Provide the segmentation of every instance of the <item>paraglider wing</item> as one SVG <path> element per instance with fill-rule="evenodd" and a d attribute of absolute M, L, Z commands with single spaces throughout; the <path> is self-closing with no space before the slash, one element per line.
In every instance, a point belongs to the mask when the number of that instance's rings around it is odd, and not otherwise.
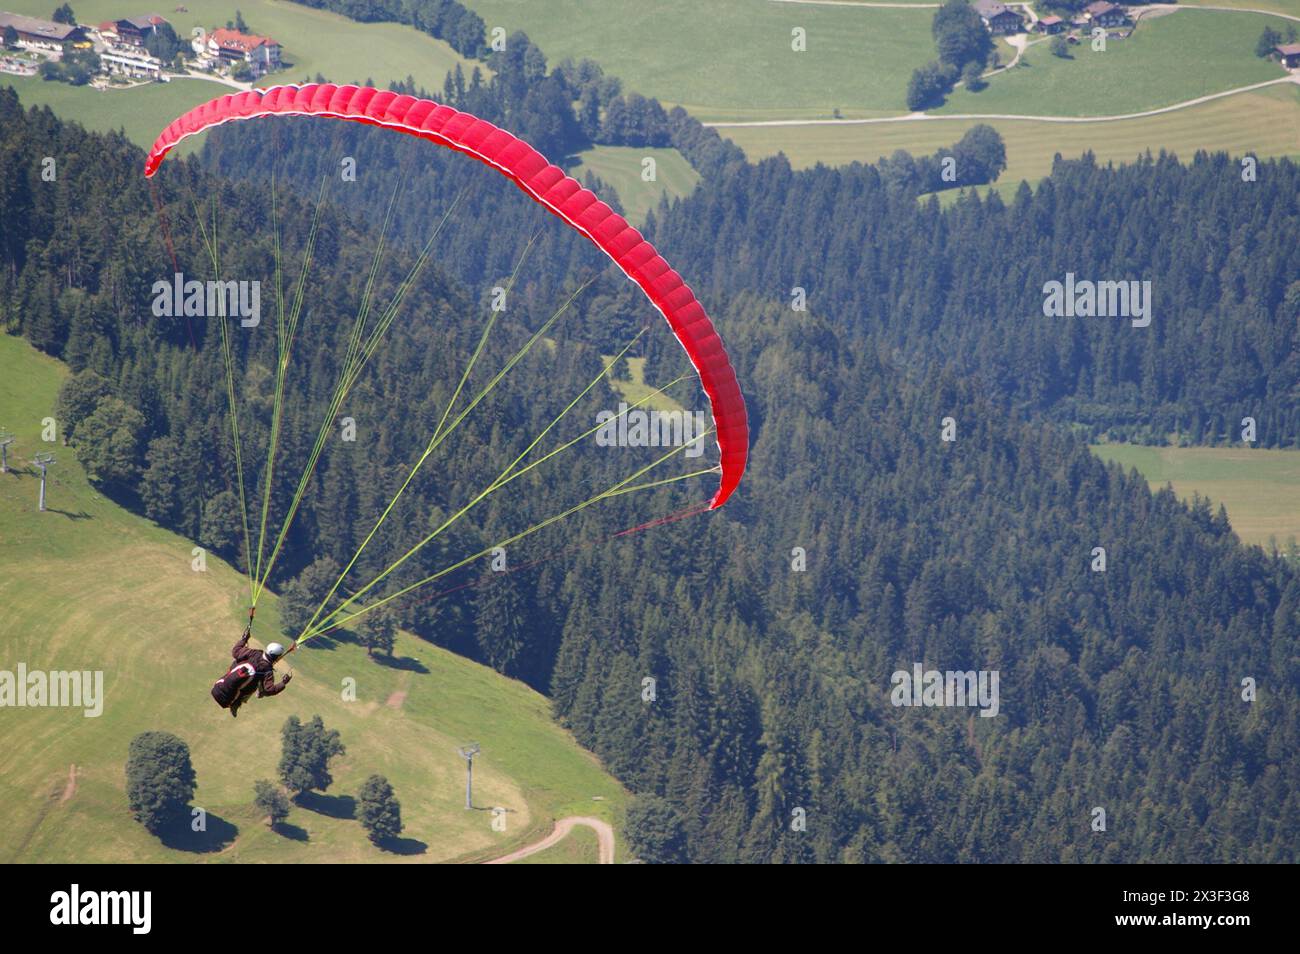
<path fill-rule="evenodd" d="M 486 121 L 430 100 L 354 85 L 310 84 L 254 89 L 224 96 L 192 109 L 171 123 L 155 141 L 146 160 L 145 175 L 152 178 L 168 151 L 185 138 L 226 122 L 276 115 L 309 115 L 366 123 L 419 137 L 466 154 L 501 172 L 527 194 L 598 246 L 639 286 L 665 318 L 688 355 L 709 398 L 720 452 L 721 480 L 709 506 L 712 510 L 722 505 L 737 487 L 746 466 L 749 440 L 747 414 L 734 369 L 711 322 L 695 295 L 650 243 L 618 213 L 524 141 Z"/>

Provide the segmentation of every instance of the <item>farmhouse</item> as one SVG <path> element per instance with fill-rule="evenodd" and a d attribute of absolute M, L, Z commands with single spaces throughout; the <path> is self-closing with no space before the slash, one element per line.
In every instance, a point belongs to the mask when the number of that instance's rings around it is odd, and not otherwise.
<path fill-rule="evenodd" d="M 67 43 L 88 43 L 83 27 L 62 24 L 0 11 L 0 33 L 7 27 L 12 27 L 17 35 L 20 46 L 58 51 Z"/>
<path fill-rule="evenodd" d="M 1063 32 L 1067 27 L 1067 23 L 1060 16 L 1046 16 L 1038 19 L 1038 28 L 1040 32 L 1051 35 Z"/>
<path fill-rule="evenodd" d="M 976 0 L 973 6 L 991 33 L 995 35 L 1009 35 L 1023 32 L 1023 22 L 1021 16 L 1008 8 L 998 0 Z"/>
<path fill-rule="evenodd" d="M 195 47 L 200 55 L 219 65 L 232 65 L 241 61 L 248 64 L 256 76 L 280 68 L 280 45 L 271 38 L 241 33 L 237 31 L 222 28 L 214 30 L 206 36 L 206 42 L 196 40 Z"/>
<path fill-rule="evenodd" d="M 1109 28 L 1124 26 L 1128 21 L 1126 10 L 1122 7 L 1106 0 L 1095 0 L 1095 2 L 1088 4 L 1084 9 L 1093 25 Z"/>
<path fill-rule="evenodd" d="M 98 28 L 101 37 L 134 46 L 143 47 L 148 37 L 154 35 L 159 27 L 169 22 L 156 13 L 139 16 L 115 20 L 100 24 Z"/>
<path fill-rule="evenodd" d="M 1281 63 L 1285 68 L 1290 69 L 1300 67 L 1300 43 L 1283 44 L 1275 47 L 1275 51 Z"/>

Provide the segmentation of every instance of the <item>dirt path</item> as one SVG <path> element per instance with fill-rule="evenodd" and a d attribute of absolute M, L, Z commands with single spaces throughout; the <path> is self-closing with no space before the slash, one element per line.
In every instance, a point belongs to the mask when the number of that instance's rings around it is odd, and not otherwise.
<path fill-rule="evenodd" d="M 1203 9 L 1213 11 L 1250 13 L 1277 17 L 1300 22 L 1300 16 L 1294 15 L 1272 10 L 1253 8 L 1232 7 L 1195 3 L 1188 3 L 1184 4 L 1150 4 L 1140 7 L 1130 8 L 1138 12 L 1144 12 L 1148 10 L 1173 12 L 1179 10 Z"/>
<path fill-rule="evenodd" d="M 889 123 L 952 120 L 1021 120 L 1054 123 L 1099 123 L 1143 118 L 1172 112 L 1222 98 L 1286 83 L 1300 84 L 1300 73 L 1288 75 L 1246 86 L 1206 95 L 1167 106 L 1139 112 L 1117 115 L 1074 117 L 1022 114 L 932 114 L 920 112 L 887 117 L 859 119 L 824 119 L 708 122 L 703 125 L 713 128 L 839 125 L 865 125 Z"/>
<path fill-rule="evenodd" d="M 75 794 L 77 781 L 77 767 L 74 763 L 70 765 L 68 778 L 60 798 L 60 804 L 65 803 L 71 799 Z"/>
<path fill-rule="evenodd" d="M 614 832 L 611 826 L 602 820 L 590 817 L 571 816 L 558 820 L 553 831 L 544 838 L 539 841 L 484 863 L 489 864 L 507 864 L 552 847 L 569 834 L 576 825 L 584 825 L 595 830 L 598 839 L 600 864 L 613 864 L 615 847 Z"/>

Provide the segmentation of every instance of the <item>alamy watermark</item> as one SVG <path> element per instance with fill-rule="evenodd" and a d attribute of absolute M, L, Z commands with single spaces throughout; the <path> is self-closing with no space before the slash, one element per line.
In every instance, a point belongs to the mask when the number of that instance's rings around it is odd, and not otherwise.
<path fill-rule="evenodd" d="M 159 280 L 152 285 L 153 300 L 152 312 L 155 317 L 238 317 L 243 328 L 254 328 L 260 324 L 260 282 L 256 280 L 248 281 L 186 280 L 183 273 L 177 271 L 170 280 Z"/>
<path fill-rule="evenodd" d="M 1109 317 L 1130 318 L 1132 327 L 1147 327 L 1151 321 L 1151 280 L 1110 281 L 1076 280 L 1074 273 L 1067 271 L 1064 282 L 1052 280 L 1043 285 L 1043 314 L 1048 317 Z"/>
<path fill-rule="evenodd" d="M 45 707 L 82 708 L 84 717 L 97 718 L 103 713 L 103 671 L 56 671 L 28 670 L 26 664 L 20 662 L 14 671 L 0 669 L 0 708 Z"/>
<path fill-rule="evenodd" d="M 911 673 L 905 670 L 895 671 L 891 677 L 893 688 L 890 699 L 893 705 L 900 707 L 978 707 L 980 717 L 991 718 L 999 713 L 999 670 L 955 671 L 924 670 L 922 664 L 916 662 Z"/>
<path fill-rule="evenodd" d="M 97 891 L 83 890 L 79 884 L 73 883 L 68 891 L 56 891 L 51 896 L 50 924 L 58 926 L 100 925 L 125 925 L 132 927 L 132 933 L 139 935 L 150 933 L 152 898 L 151 891 Z"/>
<path fill-rule="evenodd" d="M 600 425 L 596 433 L 597 446 L 638 447 L 665 447 L 686 446 L 685 457 L 696 458 L 704 453 L 704 442 L 700 438 L 707 429 L 707 418 L 704 412 L 668 411 L 629 409 L 627 402 L 621 402 L 617 411 L 603 410 L 596 415 L 596 423 Z"/>

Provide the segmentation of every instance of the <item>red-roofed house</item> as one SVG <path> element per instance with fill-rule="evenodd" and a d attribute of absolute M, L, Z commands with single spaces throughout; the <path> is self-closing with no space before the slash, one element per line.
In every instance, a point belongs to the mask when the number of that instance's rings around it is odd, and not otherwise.
<path fill-rule="evenodd" d="M 1300 67 L 1300 43 L 1292 43 L 1277 46 L 1275 49 L 1281 63 L 1285 68 L 1290 69 Z"/>
<path fill-rule="evenodd" d="M 1060 16 L 1046 16 L 1040 18 L 1037 23 L 1038 29 L 1045 34 L 1056 34 L 1064 31 L 1068 25 Z"/>
<path fill-rule="evenodd" d="M 221 28 L 208 33 L 201 53 L 212 60 L 229 65 L 242 61 L 249 64 L 256 76 L 280 68 L 280 45 L 271 38 L 241 33 L 237 31 Z"/>

